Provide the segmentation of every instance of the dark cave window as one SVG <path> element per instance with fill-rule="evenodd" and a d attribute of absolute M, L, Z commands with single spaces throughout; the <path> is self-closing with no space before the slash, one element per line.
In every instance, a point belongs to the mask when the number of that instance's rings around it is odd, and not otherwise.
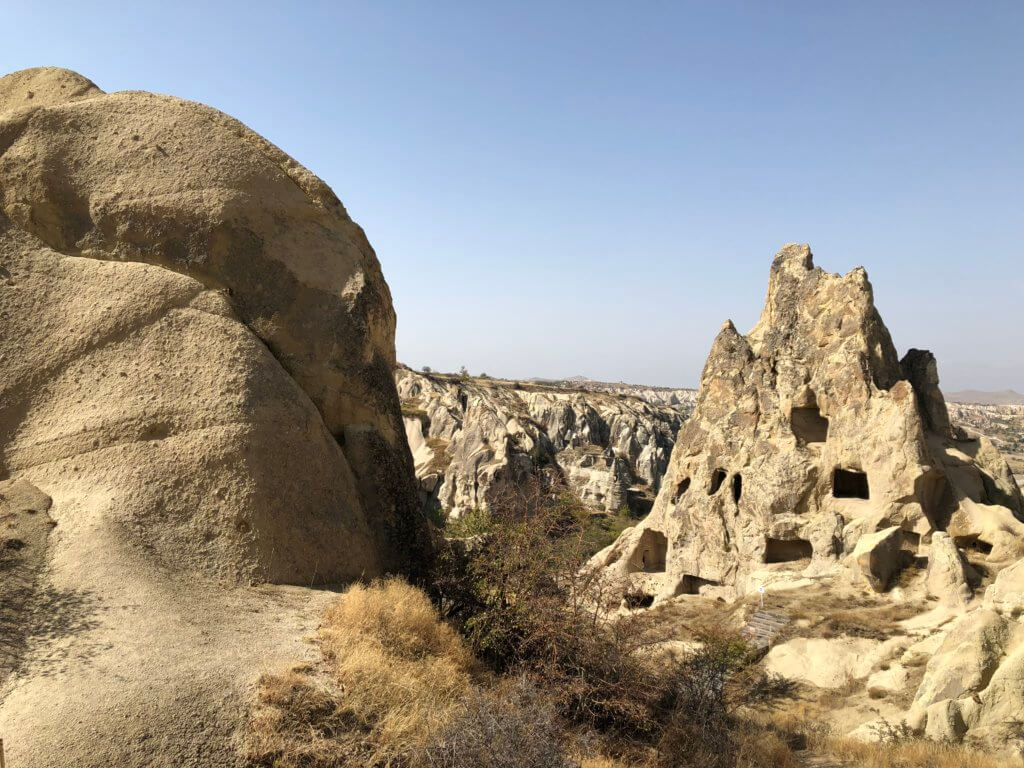
<path fill-rule="evenodd" d="M 676 504 L 679 500 L 687 491 L 690 486 L 691 479 L 688 477 L 682 480 L 677 486 L 671 500 L 671 504 Z"/>
<path fill-rule="evenodd" d="M 727 472 L 723 469 L 719 468 L 714 470 L 711 479 L 711 483 L 709 488 L 708 495 L 713 495 L 718 492 L 718 491 L 727 477 Z"/>
<path fill-rule="evenodd" d="M 818 407 L 805 407 L 803 408 L 792 408 L 791 413 L 791 428 L 800 445 L 805 445 L 813 443 L 822 443 L 826 441 L 829 425 L 828 419 L 821 416 Z"/>
<path fill-rule="evenodd" d="M 740 473 L 734 473 L 732 480 L 732 493 L 734 501 L 738 503 L 740 500 L 742 492 L 742 478 Z"/>
<path fill-rule="evenodd" d="M 786 540 L 782 539 L 767 538 L 764 559 L 764 563 L 772 563 L 789 562 L 812 558 L 813 548 L 809 541 L 801 539 Z"/>
<path fill-rule="evenodd" d="M 718 582 L 701 578 L 693 575 L 684 575 L 678 584 L 674 595 L 699 595 L 701 587 L 708 586 L 719 586 Z"/>
<path fill-rule="evenodd" d="M 837 498 L 850 498 L 869 499 L 869 492 L 868 477 L 864 472 L 835 468 L 833 475 L 833 496 Z"/>
<path fill-rule="evenodd" d="M 977 535 L 972 534 L 970 535 L 954 537 L 954 543 L 959 547 L 963 549 L 973 550 L 982 554 L 987 555 L 991 553 L 993 545 L 983 540 L 979 539 Z"/>

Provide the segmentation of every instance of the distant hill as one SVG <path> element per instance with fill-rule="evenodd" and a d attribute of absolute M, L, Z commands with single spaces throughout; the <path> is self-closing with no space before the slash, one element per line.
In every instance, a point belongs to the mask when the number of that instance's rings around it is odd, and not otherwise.
<path fill-rule="evenodd" d="M 991 391 L 966 390 L 947 394 L 946 399 L 954 402 L 974 404 L 1009 405 L 1024 405 L 1024 395 L 1013 390 Z"/>

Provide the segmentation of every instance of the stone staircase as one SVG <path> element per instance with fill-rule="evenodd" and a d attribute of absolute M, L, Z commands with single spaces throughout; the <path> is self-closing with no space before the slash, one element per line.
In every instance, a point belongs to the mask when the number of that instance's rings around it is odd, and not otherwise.
<path fill-rule="evenodd" d="M 760 650 L 767 651 L 784 627 L 789 624 L 789 618 L 783 613 L 764 610 L 758 610 L 751 615 L 742 633 L 754 647 Z"/>

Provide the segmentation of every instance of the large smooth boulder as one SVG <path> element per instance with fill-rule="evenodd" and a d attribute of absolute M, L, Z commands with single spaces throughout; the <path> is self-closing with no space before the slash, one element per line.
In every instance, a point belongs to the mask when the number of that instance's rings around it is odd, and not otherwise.
<path fill-rule="evenodd" d="M 956 742 L 964 741 L 996 750 L 1005 750 L 1013 744 L 1021 748 L 1020 737 L 1013 727 L 1024 704 L 1024 623 L 985 607 L 963 615 L 947 632 L 940 646 L 930 659 L 906 721 L 932 739 Z"/>
<path fill-rule="evenodd" d="M 86 79 L 64 70 L 37 68 L 0 79 L 0 262 L 6 279 L 0 285 L 4 375 L 0 391 L 0 478 L 83 456 L 79 463 L 97 464 L 121 517 L 157 554 L 227 578 L 306 582 L 313 578 L 335 580 L 410 566 L 422 541 L 411 465 L 393 380 L 395 315 L 376 255 L 326 184 L 239 122 L 204 105 L 142 92 L 105 94 Z M 103 463 L 100 458 L 110 451 L 156 453 L 175 467 L 155 468 L 162 460 L 136 457 Z"/>
<path fill-rule="evenodd" d="M 305 661 L 327 595 L 308 588 L 418 566 L 427 545 L 392 375 L 395 314 L 374 252 L 329 189 L 308 171 L 238 122 L 205 105 L 139 92 L 105 94 L 79 74 L 38 68 L 0 79 L 0 507 L 13 489 L 36 488 L 48 502 L 47 513 L 19 518 L 25 544 L 16 567 L 25 589 L 0 588 L 0 725 L 9 764 L 25 768 L 240 766 L 234 740 L 260 675 Z"/>

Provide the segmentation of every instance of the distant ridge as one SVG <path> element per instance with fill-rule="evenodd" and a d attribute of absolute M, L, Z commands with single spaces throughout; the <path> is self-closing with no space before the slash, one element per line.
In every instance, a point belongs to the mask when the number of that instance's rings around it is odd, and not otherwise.
<path fill-rule="evenodd" d="M 948 394 L 947 399 L 954 402 L 973 404 L 1008 405 L 1024 405 L 1024 394 L 1009 389 L 1000 391 L 992 391 L 966 390 Z"/>

